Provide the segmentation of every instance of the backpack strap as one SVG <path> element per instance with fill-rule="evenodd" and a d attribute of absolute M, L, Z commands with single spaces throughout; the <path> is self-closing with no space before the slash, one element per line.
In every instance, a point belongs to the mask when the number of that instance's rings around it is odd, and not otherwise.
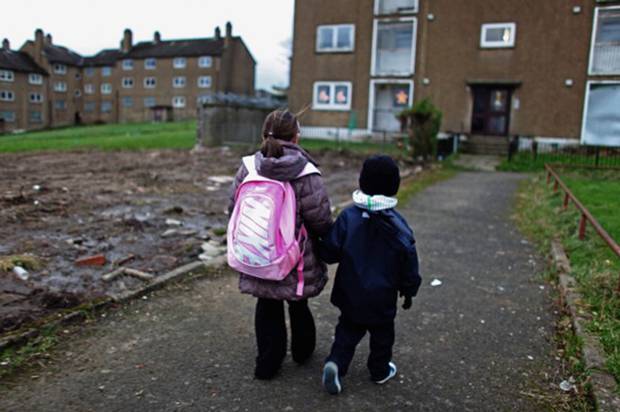
<path fill-rule="evenodd" d="M 305 245 L 308 239 L 308 234 L 306 229 L 304 225 L 302 224 L 299 235 L 298 242 L 300 246 L 300 260 L 297 266 L 297 271 L 298 279 L 296 291 L 296 296 L 302 297 L 303 295 L 304 283 L 305 285 L 303 273 L 304 269 L 304 263 Z"/>

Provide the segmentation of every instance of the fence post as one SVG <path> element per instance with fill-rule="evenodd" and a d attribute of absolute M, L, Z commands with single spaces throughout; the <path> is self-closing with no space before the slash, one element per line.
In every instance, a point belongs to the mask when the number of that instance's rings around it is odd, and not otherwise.
<path fill-rule="evenodd" d="M 550 171 L 547 172 L 547 177 L 546 181 L 547 183 L 547 187 L 550 183 L 551 181 L 551 176 L 552 176 Z"/>
<path fill-rule="evenodd" d="M 559 184 L 557 179 L 556 178 L 554 182 L 554 186 L 553 188 L 554 192 L 557 192 L 558 190 Z"/>
<path fill-rule="evenodd" d="M 568 193 L 565 193 L 563 205 L 564 210 L 566 210 L 568 207 L 569 201 L 569 197 Z"/>
<path fill-rule="evenodd" d="M 600 147 L 598 146 L 596 147 L 595 160 L 595 166 L 598 167 L 599 167 L 600 157 Z"/>
<path fill-rule="evenodd" d="M 581 216 L 579 226 L 579 231 L 578 235 L 580 240 L 584 240 L 585 239 L 586 229 L 586 224 L 587 222 L 586 215 L 582 213 Z"/>

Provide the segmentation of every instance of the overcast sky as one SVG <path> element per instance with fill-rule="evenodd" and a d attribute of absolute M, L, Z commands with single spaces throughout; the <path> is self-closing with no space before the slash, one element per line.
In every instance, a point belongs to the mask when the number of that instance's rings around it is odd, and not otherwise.
<path fill-rule="evenodd" d="M 242 36 L 257 62 L 257 88 L 268 88 L 274 85 L 287 85 L 289 63 L 284 45 L 292 36 L 293 0 L 106 0 L 20 0 L 8 1 L 2 8 L 4 17 L 0 29 L 0 37 L 10 39 L 12 49 L 18 49 L 27 39 L 33 39 L 35 28 L 42 28 L 46 34 L 51 32 L 54 43 L 64 45 L 84 55 L 94 54 L 102 49 L 118 47 L 125 28 L 132 28 L 134 43 L 151 39 L 155 30 L 160 30 L 163 40 L 178 38 L 213 37 L 214 28 L 219 25 L 223 34 L 226 22 L 231 21 L 233 25 L 233 34 Z"/>

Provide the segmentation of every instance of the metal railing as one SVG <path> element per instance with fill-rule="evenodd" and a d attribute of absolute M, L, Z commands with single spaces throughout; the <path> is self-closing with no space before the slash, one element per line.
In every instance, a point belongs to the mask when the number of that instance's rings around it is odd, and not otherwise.
<path fill-rule="evenodd" d="M 535 140 L 526 138 L 512 138 L 509 147 L 508 161 L 513 162 L 542 166 L 549 163 L 554 164 L 568 164 L 574 166 L 581 166 L 601 168 L 620 168 L 620 147 L 589 146 L 576 144 L 564 144 L 545 142 L 539 142 Z"/>
<path fill-rule="evenodd" d="M 547 184 L 549 185 L 553 179 L 554 182 L 553 189 L 555 193 L 561 188 L 564 193 L 563 206 L 565 211 L 568 207 L 569 203 L 572 202 L 580 213 L 580 219 L 578 233 L 579 240 L 585 240 L 586 228 L 588 223 L 592 226 L 597 233 L 615 254 L 620 258 L 620 245 L 616 242 L 582 203 L 578 199 L 561 179 L 557 173 L 550 164 L 546 164 L 545 169 L 547 173 Z M 620 292 L 620 277 L 617 288 L 617 292 Z"/>

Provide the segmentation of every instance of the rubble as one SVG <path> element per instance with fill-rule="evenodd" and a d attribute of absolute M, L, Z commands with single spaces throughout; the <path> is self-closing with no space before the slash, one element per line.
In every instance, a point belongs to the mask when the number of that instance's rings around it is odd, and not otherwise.
<path fill-rule="evenodd" d="M 77 266 L 102 266 L 106 264 L 106 259 L 104 255 L 100 254 L 97 255 L 89 256 L 77 259 L 75 262 L 76 267 Z"/>

